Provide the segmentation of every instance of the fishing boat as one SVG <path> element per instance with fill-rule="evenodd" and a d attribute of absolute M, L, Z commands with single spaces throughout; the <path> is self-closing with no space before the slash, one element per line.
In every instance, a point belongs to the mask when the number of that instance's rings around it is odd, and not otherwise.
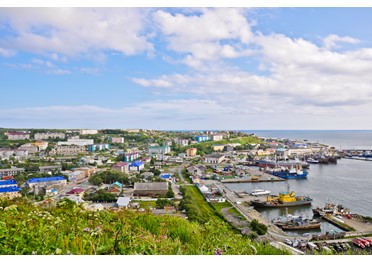
<path fill-rule="evenodd" d="M 268 195 L 272 192 L 268 190 L 255 188 L 251 193 L 252 197 L 253 196 Z"/>
<path fill-rule="evenodd" d="M 275 176 L 285 179 L 300 179 L 307 178 L 308 173 L 306 170 L 302 170 L 301 166 L 299 165 L 295 167 L 291 166 L 291 168 L 283 168 L 283 167 L 270 170 L 268 170 L 268 173 Z"/>
<path fill-rule="evenodd" d="M 288 167 L 299 165 L 304 169 L 308 169 L 310 165 L 309 164 L 309 163 L 297 160 L 289 161 L 279 161 L 268 159 L 263 159 L 261 160 L 257 160 L 256 163 L 257 166 L 265 168 L 266 167 L 274 168 L 275 167 Z"/>
<path fill-rule="evenodd" d="M 295 196 L 294 192 L 293 191 L 291 192 L 287 191 L 285 192 L 280 192 L 278 196 L 274 195 L 271 195 L 267 196 L 266 200 L 255 200 L 251 201 L 251 205 L 255 207 L 266 207 L 270 208 L 281 207 L 300 206 L 307 205 L 311 205 L 312 200 L 313 199 L 307 196 Z"/>
<path fill-rule="evenodd" d="M 324 207 L 319 207 L 312 209 L 314 215 L 323 216 L 327 215 L 325 214 L 330 214 L 343 215 L 350 214 L 350 210 L 346 208 L 339 204 L 335 204 L 328 202 L 327 202 Z"/>
<path fill-rule="evenodd" d="M 307 161 L 308 163 L 313 164 L 319 164 L 319 160 L 317 160 L 312 158 L 308 158 Z"/>

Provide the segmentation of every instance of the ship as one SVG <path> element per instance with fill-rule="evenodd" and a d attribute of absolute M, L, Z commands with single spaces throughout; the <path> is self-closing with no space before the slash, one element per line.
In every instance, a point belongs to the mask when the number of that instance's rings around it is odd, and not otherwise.
<path fill-rule="evenodd" d="M 255 188 L 251 193 L 252 196 L 267 195 L 268 195 L 272 192 L 268 190 Z"/>
<path fill-rule="evenodd" d="M 287 231 L 292 230 L 304 230 L 315 229 L 319 229 L 321 226 L 320 220 L 304 218 L 301 216 L 294 216 L 289 214 L 285 217 L 272 220 L 273 223 L 277 226 L 283 230 Z"/>
<path fill-rule="evenodd" d="M 343 215 L 350 214 L 350 210 L 346 208 L 339 204 L 338 205 L 328 202 L 327 202 L 323 208 L 319 207 L 312 209 L 314 215 L 319 216 L 324 216 L 327 214 L 332 214 Z"/>
<path fill-rule="evenodd" d="M 256 161 L 256 165 L 259 167 L 264 167 L 262 168 L 268 167 L 272 168 L 279 167 L 286 167 L 290 168 L 291 166 L 295 166 L 299 165 L 304 169 L 308 169 L 310 165 L 309 164 L 309 163 L 297 160 L 291 161 L 277 161 L 269 159 L 262 159 Z"/>
<path fill-rule="evenodd" d="M 279 196 L 273 195 L 271 195 L 267 196 L 266 200 L 263 201 L 258 199 L 251 201 L 251 205 L 255 207 L 266 207 L 270 208 L 281 207 L 287 207 L 296 206 L 311 205 L 312 200 L 313 199 L 307 196 L 295 196 L 294 192 L 292 191 L 293 192 L 286 191 L 288 192 L 283 192 L 279 193 Z"/>
<path fill-rule="evenodd" d="M 306 161 L 311 164 L 319 164 L 319 160 L 312 158 L 308 158 Z"/>
<path fill-rule="evenodd" d="M 285 179 L 300 179 L 307 178 L 308 173 L 306 170 L 302 170 L 301 166 L 299 164 L 296 168 L 292 166 L 291 168 L 278 168 L 270 170 L 267 170 L 268 173 L 275 176 Z"/>

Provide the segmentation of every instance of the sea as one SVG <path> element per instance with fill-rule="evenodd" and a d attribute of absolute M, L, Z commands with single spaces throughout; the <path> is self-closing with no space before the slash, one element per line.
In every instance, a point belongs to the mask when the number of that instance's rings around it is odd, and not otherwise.
<path fill-rule="evenodd" d="M 312 197 L 313 201 L 311 206 L 274 209 L 260 209 L 259 212 L 264 216 L 270 220 L 287 214 L 298 215 L 311 218 L 313 215 L 312 208 L 318 207 L 322 207 L 328 202 L 340 204 L 349 209 L 354 213 L 372 217 L 372 161 L 365 161 L 350 159 L 339 159 L 337 164 L 310 164 L 309 173 L 306 179 L 292 179 L 282 182 L 247 183 L 231 184 L 225 185 L 232 190 L 251 192 L 256 187 L 271 190 L 273 194 L 289 190 L 294 191 L 296 195 L 306 195 Z M 317 142 L 335 147 L 338 149 L 357 149 L 372 150 L 372 130 L 360 131 L 321 131 L 303 130 L 299 131 L 289 130 L 284 131 L 260 130 L 247 130 L 246 133 L 253 133 L 259 137 L 296 139 L 311 142 Z M 321 231 L 324 232 L 332 230 L 342 231 L 340 229 L 326 222 L 322 222 Z M 291 234 L 297 234 L 300 232 L 294 232 Z"/>

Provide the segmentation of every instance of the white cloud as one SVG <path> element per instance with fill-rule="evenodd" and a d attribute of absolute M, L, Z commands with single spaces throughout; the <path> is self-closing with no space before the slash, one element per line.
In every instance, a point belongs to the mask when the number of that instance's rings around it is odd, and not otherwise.
<path fill-rule="evenodd" d="M 71 71 L 70 70 L 60 69 L 51 69 L 53 70 L 48 70 L 47 72 L 48 74 L 61 75 L 66 75 L 71 74 Z"/>
<path fill-rule="evenodd" d="M 327 49 L 335 49 L 340 47 L 336 44 L 339 43 L 359 44 L 360 40 L 350 37 L 346 36 L 347 37 L 341 37 L 337 35 L 333 34 L 332 34 L 328 36 L 323 40 L 324 44 L 324 47 Z"/>
<path fill-rule="evenodd" d="M 6 57 L 10 57 L 15 55 L 17 53 L 14 51 L 9 49 L 5 49 L 0 47 L 0 56 Z"/>
<path fill-rule="evenodd" d="M 4 48 L 10 47 L 19 50 L 43 54 L 49 53 L 56 59 L 63 59 L 64 56 L 75 56 L 99 51 L 100 50 L 110 50 L 120 52 L 125 55 L 134 55 L 142 52 L 153 51 L 152 45 L 143 34 L 145 25 L 144 16 L 142 9 L 124 8 L 105 8 L 101 9 L 89 8 L 2 8 L 0 11 L 0 21 L 6 21 L 15 32 L 15 36 L 9 36 L 0 40 L 0 45 Z"/>

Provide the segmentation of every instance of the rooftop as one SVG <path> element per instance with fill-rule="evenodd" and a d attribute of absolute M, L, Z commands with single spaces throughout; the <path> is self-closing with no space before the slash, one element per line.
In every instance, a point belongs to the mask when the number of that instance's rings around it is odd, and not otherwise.
<path fill-rule="evenodd" d="M 134 183 L 134 190 L 168 190 L 168 183 L 166 182 L 155 182 L 151 183 Z"/>
<path fill-rule="evenodd" d="M 17 186 L 9 186 L 11 187 L 6 187 L 0 188 L 0 193 L 6 193 L 15 192 L 19 192 L 21 189 Z"/>
<path fill-rule="evenodd" d="M 37 178 L 33 178 L 28 180 L 27 183 L 37 183 L 42 182 L 57 181 L 66 180 L 66 178 L 62 176 L 58 176 L 54 177 L 47 177 Z"/>
<path fill-rule="evenodd" d="M 15 184 L 16 186 L 17 182 L 13 179 L 11 180 L 0 180 L 0 186 L 7 185 L 14 185 Z"/>

